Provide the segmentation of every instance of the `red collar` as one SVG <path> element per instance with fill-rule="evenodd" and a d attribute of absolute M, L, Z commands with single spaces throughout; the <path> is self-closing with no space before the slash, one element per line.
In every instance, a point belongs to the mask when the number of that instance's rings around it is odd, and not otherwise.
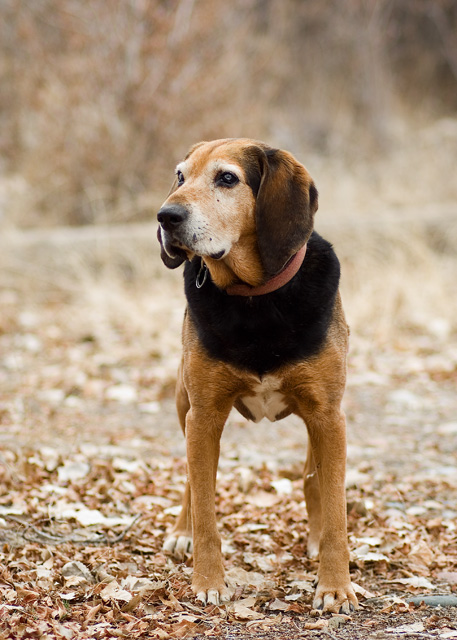
<path fill-rule="evenodd" d="M 257 287 L 252 287 L 247 284 L 234 284 L 227 287 L 226 291 L 228 295 L 244 296 L 245 297 L 264 295 L 275 291 L 287 284 L 296 274 L 300 268 L 306 255 L 307 244 L 305 243 L 299 251 L 289 259 L 284 268 L 279 273 L 263 284 Z"/>

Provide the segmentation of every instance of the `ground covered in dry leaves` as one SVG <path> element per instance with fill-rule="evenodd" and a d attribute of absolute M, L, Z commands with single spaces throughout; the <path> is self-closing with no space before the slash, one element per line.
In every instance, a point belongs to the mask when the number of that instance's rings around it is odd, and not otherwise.
<path fill-rule="evenodd" d="M 311 606 L 317 563 L 306 559 L 307 523 L 302 491 L 302 472 L 306 443 L 305 430 L 297 419 L 253 425 L 233 413 L 224 433 L 218 482 L 217 510 L 232 601 L 228 606 L 202 608 L 191 594 L 192 558 L 177 563 L 162 553 L 161 546 L 177 515 L 185 480 L 185 447 L 175 416 L 172 398 L 183 304 L 179 280 L 170 280 L 137 297 L 94 289 L 91 301 L 60 293 L 25 296 L 11 285 L 1 292 L 0 345 L 0 443 L 1 447 L 0 538 L 1 638 L 56 638 L 60 639 L 225 637 L 457 638 L 457 606 L 435 608 L 409 602 L 413 596 L 457 596 L 457 397 L 457 348 L 439 322 L 429 333 L 413 334 L 375 345 L 369 336 L 353 335 L 345 408 L 348 420 L 348 529 L 352 573 L 361 609 L 350 616 L 319 615 Z"/>

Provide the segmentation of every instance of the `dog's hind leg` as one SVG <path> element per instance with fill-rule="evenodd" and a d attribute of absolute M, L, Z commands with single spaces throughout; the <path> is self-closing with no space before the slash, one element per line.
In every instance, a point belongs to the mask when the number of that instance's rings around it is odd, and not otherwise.
<path fill-rule="evenodd" d="M 179 560 L 184 560 L 186 555 L 192 553 L 193 549 L 191 509 L 191 494 L 189 481 L 186 481 L 186 485 L 182 504 L 182 508 L 172 532 L 165 540 L 163 546 L 163 550 L 172 555 Z M 190 406 L 188 395 L 183 382 L 182 369 L 182 363 L 179 368 L 178 373 L 176 392 L 176 404 L 180 425 L 185 437 L 186 421 L 186 416 L 189 410 Z"/>

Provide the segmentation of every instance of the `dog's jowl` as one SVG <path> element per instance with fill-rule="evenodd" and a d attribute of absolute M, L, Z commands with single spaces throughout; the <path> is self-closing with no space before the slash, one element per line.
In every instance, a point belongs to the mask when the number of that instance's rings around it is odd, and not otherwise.
<path fill-rule="evenodd" d="M 304 476 L 304 488 L 309 522 L 308 555 L 319 559 L 318 582 L 313 606 L 324 610 L 349 612 L 358 603 L 350 582 L 346 524 L 345 479 L 346 448 L 345 417 L 340 407 L 345 385 L 348 332 L 339 294 L 339 263 L 330 244 L 313 231 L 314 215 L 318 206 L 318 192 L 307 170 L 289 153 L 250 139 L 230 139 L 196 144 L 177 167 L 174 184 L 158 215 L 162 261 L 171 269 L 183 265 L 187 306 L 183 329 L 183 351 L 176 392 L 177 411 L 187 444 L 188 477 L 181 514 L 171 535 L 165 541 L 165 550 L 179 557 L 193 549 L 193 591 L 202 602 L 218 603 L 228 598 L 215 512 L 216 477 L 220 438 L 227 418 L 233 406 L 248 419 L 257 421 L 265 417 L 274 422 L 292 413 L 302 417 L 310 438 Z"/>

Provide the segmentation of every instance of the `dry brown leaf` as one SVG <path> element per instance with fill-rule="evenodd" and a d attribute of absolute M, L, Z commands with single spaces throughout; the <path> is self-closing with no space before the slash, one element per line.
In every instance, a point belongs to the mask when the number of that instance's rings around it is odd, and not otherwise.
<path fill-rule="evenodd" d="M 274 616 L 262 619 L 249 621 L 246 624 L 246 628 L 251 630 L 260 629 L 264 631 L 268 631 L 269 630 L 276 625 L 281 622 L 281 616 Z"/>
<path fill-rule="evenodd" d="M 93 576 L 89 569 L 80 561 L 72 561 L 67 563 L 62 567 L 61 572 L 62 575 L 66 580 L 67 585 L 70 586 L 69 582 L 71 578 L 78 578 L 79 580 L 83 580 L 89 583 L 93 583 L 95 581 Z"/>
<path fill-rule="evenodd" d="M 281 498 L 278 494 L 270 493 L 264 491 L 260 491 L 249 495 L 245 498 L 245 502 L 249 504 L 257 507 L 266 508 L 271 507 L 281 502 Z"/>
<path fill-rule="evenodd" d="M 132 597 L 122 608 L 122 612 L 125 613 L 123 612 L 133 611 L 144 599 L 144 594 L 141 592 L 132 596 Z"/>
<path fill-rule="evenodd" d="M 431 548 L 426 544 L 424 540 L 420 540 L 419 542 L 414 545 L 408 555 L 408 559 L 410 560 L 412 564 L 419 565 L 428 568 L 434 560 L 434 554 Z"/>
<path fill-rule="evenodd" d="M 16 590 L 18 600 L 22 603 L 27 603 L 32 602 L 40 598 L 40 593 L 36 591 L 28 589 L 23 588 L 17 585 Z"/>
<path fill-rule="evenodd" d="M 361 596 L 366 599 L 373 598 L 377 595 L 373 593 L 361 586 L 356 583 L 352 582 L 352 586 L 356 594 L 357 594 Z"/>
<path fill-rule="evenodd" d="M 261 619 L 265 617 L 265 615 L 259 612 L 255 611 L 250 608 L 256 604 L 257 599 L 254 597 L 250 597 L 242 600 L 235 601 L 228 606 L 229 611 L 231 612 L 236 619 L 243 620 L 256 620 Z"/>
<path fill-rule="evenodd" d="M 308 622 L 304 624 L 304 628 L 310 630 L 320 630 L 324 629 L 328 627 L 328 620 L 324 619 L 318 619 L 317 621 L 313 622 Z"/>
<path fill-rule="evenodd" d="M 181 611 L 183 610 L 183 606 L 181 604 L 177 599 L 172 593 L 168 593 L 168 599 L 161 595 L 159 595 L 159 598 L 162 603 L 163 604 L 167 607 L 172 609 L 175 611 Z"/>
<path fill-rule="evenodd" d="M 386 633 L 391 633 L 413 635 L 417 634 L 425 630 L 424 624 L 421 622 L 415 622 L 413 623 L 404 625 L 400 625 L 396 627 L 390 627 L 386 628 Z"/>
<path fill-rule="evenodd" d="M 268 609 L 274 611 L 287 611 L 291 608 L 290 607 L 289 603 L 286 602 L 277 598 L 275 600 L 268 604 Z"/>
<path fill-rule="evenodd" d="M 132 594 L 122 588 L 115 579 L 107 584 L 105 588 L 100 592 L 100 597 L 106 602 L 113 600 L 118 601 L 129 602 L 132 598 Z"/>
<path fill-rule="evenodd" d="M 414 576 L 410 578 L 399 578 L 391 581 L 393 582 L 400 583 L 405 585 L 411 589 L 423 589 L 423 588 L 432 590 L 436 588 L 433 584 L 424 577 L 420 576 Z"/>
<path fill-rule="evenodd" d="M 100 610 L 102 605 L 98 603 L 98 605 L 89 608 L 89 609 L 85 615 L 85 620 L 90 622 L 90 621 L 94 620 L 96 616 Z"/>
<path fill-rule="evenodd" d="M 194 622 L 185 620 L 175 625 L 173 625 L 172 630 L 170 634 L 172 638 L 183 638 L 190 637 L 199 631 L 199 625 Z"/>

